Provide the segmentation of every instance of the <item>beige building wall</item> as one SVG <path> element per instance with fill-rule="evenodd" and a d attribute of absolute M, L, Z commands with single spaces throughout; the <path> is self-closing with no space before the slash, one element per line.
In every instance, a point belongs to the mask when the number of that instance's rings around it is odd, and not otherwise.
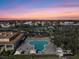
<path fill-rule="evenodd" d="M 9 42 L 9 38 L 0 38 L 0 42 Z"/>

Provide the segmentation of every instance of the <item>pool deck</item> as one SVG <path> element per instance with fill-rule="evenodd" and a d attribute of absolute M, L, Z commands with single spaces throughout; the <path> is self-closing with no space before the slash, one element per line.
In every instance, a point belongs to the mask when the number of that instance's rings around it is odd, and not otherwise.
<path fill-rule="evenodd" d="M 48 44 L 44 45 L 44 50 L 43 48 L 42 53 L 35 53 L 39 55 L 44 54 L 56 54 L 56 47 L 57 49 L 56 44 L 55 46 L 52 42 L 51 44 L 49 37 L 40 38 L 36 38 L 32 37 L 33 38 L 28 38 L 24 41 L 26 42 L 22 44 L 17 50 L 17 51 L 21 51 L 19 50 L 24 51 L 24 54 L 28 55 L 30 50 L 34 50 L 32 49 L 36 50 L 35 49 L 34 45 L 31 45 L 29 42 L 33 40 L 38 40 L 36 39 L 40 40 L 44 40 L 48 41 Z"/>
<path fill-rule="evenodd" d="M 26 54 L 29 54 L 30 50 L 34 50 L 34 46 L 28 43 L 24 44 L 23 44 L 16 50 L 19 51 L 23 51 L 25 55 Z"/>
<path fill-rule="evenodd" d="M 45 40 L 50 40 L 50 38 L 48 37 L 39 38 L 38 36 L 38 38 L 34 37 L 29 37 L 25 40 L 38 40 L 36 39 Z"/>

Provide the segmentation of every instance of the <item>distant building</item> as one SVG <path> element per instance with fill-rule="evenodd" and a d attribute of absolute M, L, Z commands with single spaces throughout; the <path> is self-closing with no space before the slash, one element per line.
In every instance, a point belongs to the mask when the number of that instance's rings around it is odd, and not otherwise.
<path fill-rule="evenodd" d="M 22 39 L 24 38 L 23 34 L 21 34 L 17 32 L 0 32 L 0 46 L 4 46 L 4 49 L 7 50 L 15 50 L 19 44 Z"/>

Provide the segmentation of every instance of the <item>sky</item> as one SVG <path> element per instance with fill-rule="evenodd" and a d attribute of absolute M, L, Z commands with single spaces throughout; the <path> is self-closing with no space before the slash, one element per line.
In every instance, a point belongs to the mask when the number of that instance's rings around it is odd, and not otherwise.
<path fill-rule="evenodd" d="M 20 19 L 18 18 L 29 19 L 62 19 L 60 18 L 65 19 L 67 18 L 68 19 L 74 18 L 72 19 L 77 18 L 79 18 L 79 0 L 0 0 L 0 18 L 15 18 Z"/>

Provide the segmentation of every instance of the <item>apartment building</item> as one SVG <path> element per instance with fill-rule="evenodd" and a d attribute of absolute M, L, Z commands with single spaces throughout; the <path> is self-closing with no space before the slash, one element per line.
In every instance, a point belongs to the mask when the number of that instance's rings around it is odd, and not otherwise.
<path fill-rule="evenodd" d="M 5 50 L 15 50 L 19 44 L 22 39 L 24 39 L 24 35 L 20 33 L 16 32 L 0 32 L 0 47 L 4 47 Z"/>

